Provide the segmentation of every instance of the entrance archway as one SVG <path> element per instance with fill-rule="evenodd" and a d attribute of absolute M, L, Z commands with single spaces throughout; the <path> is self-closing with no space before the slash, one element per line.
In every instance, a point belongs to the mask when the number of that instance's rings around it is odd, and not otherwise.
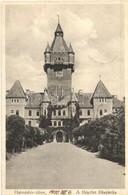
<path fill-rule="evenodd" d="M 57 130 L 53 132 L 51 136 L 51 141 L 56 142 L 69 142 L 69 138 L 67 133 L 65 131 L 61 130 Z"/>
<path fill-rule="evenodd" d="M 59 130 L 56 134 L 56 141 L 58 142 L 62 142 L 63 140 L 63 133 L 60 131 Z"/>

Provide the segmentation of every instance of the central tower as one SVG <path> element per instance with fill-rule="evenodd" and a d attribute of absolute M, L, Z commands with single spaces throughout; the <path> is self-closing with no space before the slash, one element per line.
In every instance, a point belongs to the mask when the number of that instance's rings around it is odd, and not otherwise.
<path fill-rule="evenodd" d="M 48 43 L 44 53 L 45 59 L 44 70 L 47 74 L 47 84 L 48 94 L 51 96 L 56 96 L 61 97 L 67 95 L 71 93 L 71 88 L 72 74 L 74 71 L 74 55 L 75 55 L 71 45 L 70 43 L 69 47 L 68 47 L 63 37 L 65 35 L 64 34 L 59 22 L 58 23 L 55 33 L 54 38 L 54 39 L 50 47 Z"/>

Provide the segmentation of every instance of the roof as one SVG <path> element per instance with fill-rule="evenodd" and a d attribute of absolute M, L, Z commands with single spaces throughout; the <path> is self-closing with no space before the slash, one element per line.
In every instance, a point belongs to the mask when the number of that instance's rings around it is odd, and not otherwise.
<path fill-rule="evenodd" d="M 98 83 L 94 92 L 93 95 L 94 98 L 97 97 L 95 98 L 99 97 L 97 98 L 102 97 L 112 97 L 112 96 L 107 89 L 102 81 L 100 80 Z"/>
<path fill-rule="evenodd" d="M 73 92 L 72 91 L 71 98 L 71 102 L 77 102 L 78 101 L 75 93 Z"/>
<path fill-rule="evenodd" d="M 71 98 L 70 94 L 68 95 L 66 95 L 62 97 L 63 98 L 59 100 L 57 96 L 52 97 L 54 96 L 51 96 L 51 101 L 52 105 L 59 105 L 59 106 L 63 105 L 67 105 Z"/>
<path fill-rule="evenodd" d="M 46 53 L 50 52 L 51 48 L 50 50 L 50 47 L 48 43 L 44 53 Z"/>
<path fill-rule="evenodd" d="M 43 98 L 43 102 L 50 102 L 50 100 L 46 89 L 45 88 Z"/>
<path fill-rule="evenodd" d="M 68 48 L 66 43 L 63 37 L 63 32 L 61 27 L 59 23 L 58 24 L 58 25 L 55 32 L 55 37 L 51 46 L 51 51 L 54 52 L 68 52 Z"/>
<path fill-rule="evenodd" d="M 43 93 L 30 93 L 28 96 L 28 100 L 26 106 L 27 107 L 39 107 L 43 99 Z"/>
<path fill-rule="evenodd" d="M 58 23 L 57 27 L 55 32 L 62 32 L 63 34 L 63 31 L 60 25 L 60 23 Z"/>
<path fill-rule="evenodd" d="M 80 94 L 78 93 L 74 93 L 75 96 L 72 97 L 75 98 L 75 102 L 78 101 L 79 103 L 80 108 L 91 108 L 93 107 L 91 103 L 92 93 L 84 93 Z M 30 93 L 28 97 L 28 99 L 26 107 L 39 107 L 42 102 L 43 100 L 44 102 L 44 94 L 42 93 Z M 71 95 L 69 95 L 71 94 L 63 96 L 60 100 L 59 100 L 57 96 L 51 96 L 50 98 L 52 106 L 53 105 L 61 106 L 64 105 L 66 106 L 71 100 Z"/>
<path fill-rule="evenodd" d="M 113 108 L 118 108 L 122 106 L 124 106 L 124 102 L 117 99 L 118 98 L 113 97 Z"/>
<path fill-rule="evenodd" d="M 63 37 L 61 36 L 56 36 L 53 41 L 52 45 L 51 46 L 51 51 L 54 52 L 68 52 L 68 48 L 66 43 Z"/>
<path fill-rule="evenodd" d="M 74 53 L 73 49 L 71 45 L 72 44 L 70 44 L 68 52 L 71 53 L 75 54 Z"/>
<path fill-rule="evenodd" d="M 19 80 L 16 80 L 15 82 L 9 91 L 6 96 L 8 98 L 25 98 L 26 96 L 24 91 Z"/>
<path fill-rule="evenodd" d="M 87 108 L 85 107 L 89 108 L 88 107 L 90 108 L 94 106 L 91 104 L 92 93 L 84 93 L 80 94 L 78 93 L 76 94 L 79 104 L 79 106 L 82 108 Z"/>

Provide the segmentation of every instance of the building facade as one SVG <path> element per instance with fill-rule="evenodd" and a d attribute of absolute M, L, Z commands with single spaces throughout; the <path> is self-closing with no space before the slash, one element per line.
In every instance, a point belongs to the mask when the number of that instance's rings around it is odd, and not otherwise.
<path fill-rule="evenodd" d="M 53 134 L 53 140 L 56 140 L 57 133 L 63 133 L 63 141 L 65 141 L 67 136 L 65 132 L 60 129 L 64 126 L 64 120 L 74 118 L 77 112 L 79 112 L 79 119 L 81 124 L 85 123 L 92 119 L 98 118 L 108 114 L 112 114 L 117 109 L 123 105 L 123 102 L 119 101 L 115 96 L 111 95 L 102 81 L 100 79 L 93 93 L 84 93 L 80 91 L 76 94 L 72 88 L 72 75 L 75 70 L 75 54 L 71 44 L 68 47 L 64 39 L 64 34 L 62 29 L 59 23 L 58 23 L 51 46 L 48 43 L 44 54 L 45 62 L 44 66 L 44 70 L 47 75 L 47 88 L 44 89 L 44 92 L 36 93 L 32 92 L 29 90 L 24 91 L 19 80 L 16 80 L 11 89 L 7 92 L 6 99 L 6 115 L 19 115 L 25 119 L 25 124 L 38 127 L 39 125 L 39 120 L 41 115 L 48 117 L 49 111 L 49 107 L 52 107 L 51 118 L 51 126 L 56 128 L 56 130 Z"/>

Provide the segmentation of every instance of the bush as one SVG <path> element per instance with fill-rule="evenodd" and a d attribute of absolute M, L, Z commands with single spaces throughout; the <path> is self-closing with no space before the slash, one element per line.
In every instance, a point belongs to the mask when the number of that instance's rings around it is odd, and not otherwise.
<path fill-rule="evenodd" d="M 25 122 L 23 118 L 19 116 L 13 115 L 8 117 L 7 116 L 6 123 L 6 148 L 7 152 L 19 152 L 21 151 L 23 139 L 25 131 Z"/>
<path fill-rule="evenodd" d="M 7 116 L 6 123 L 6 152 L 9 153 L 21 152 L 23 149 L 28 148 L 29 148 L 35 147 L 44 143 L 42 142 L 46 139 L 45 136 L 44 130 L 42 130 L 36 127 L 28 126 L 26 125 L 25 127 L 25 122 L 23 118 L 19 116 L 13 115 L 8 117 Z"/>
<path fill-rule="evenodd" d="M 79 136 L 84 136 L 84 140 L 81 141 L 81 144 L 85 146 L 86 146 L 87 149 L 92 151 L 93 152 L 98 152 L 99 150 L 99 156 L 103 158 L 104 158 L 124 164 L 125 162 L 125 114 L 124 107 L 121 107 L 115 115 L 107 115 L 99 119 L 97 119 L 94 121 L 89 122 L 89 123 L 82 126 L 73 130 L 73 133 L 74 137 L 78 139 Z"/>

